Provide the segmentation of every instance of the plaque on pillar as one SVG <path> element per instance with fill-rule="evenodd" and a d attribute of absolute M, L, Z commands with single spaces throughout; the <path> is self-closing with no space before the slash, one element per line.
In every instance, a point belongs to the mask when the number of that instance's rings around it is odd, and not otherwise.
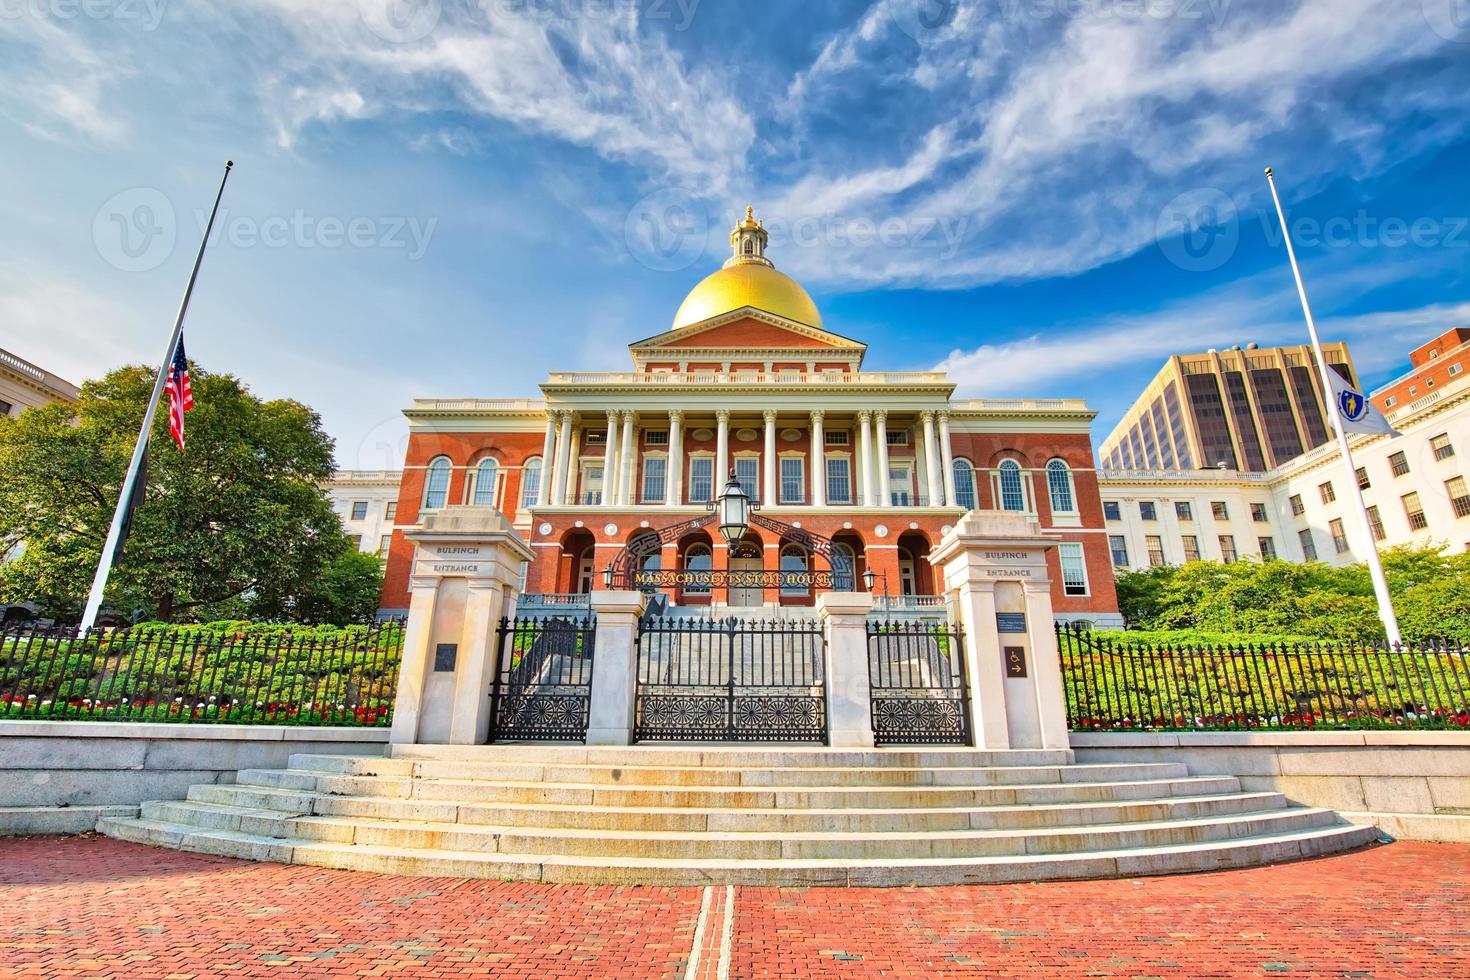
<path fill-rule="evenodd" d="M 456 663 L 458 644 L 454 643 L 438 643 L 435 649 L 434 672 L 454 672 Z"/>
<path fill-rule="evenodd" d="M 1005 634 L 1025 634 L 1027 630 L 1026 618 L 1025 613 L 1017 612 L 996 612 L 996 618 L 997 632 Z"/>
<path fill-rule="evenodd" d="M 1025 648 L 1020 646 L 1005 646 L 1004 651 L 1006 678 L 1024 678 L 1028 676 L 1027 672 L 1026 653 Z"/>

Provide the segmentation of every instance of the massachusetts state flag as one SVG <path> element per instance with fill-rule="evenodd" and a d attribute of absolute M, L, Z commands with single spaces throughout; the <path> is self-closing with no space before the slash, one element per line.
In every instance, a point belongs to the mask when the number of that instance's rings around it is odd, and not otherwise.
<path fill-rule="evenodd" d="M 1330 367 L 1327 372 L 1332 407 L 1337 413 L 1345 433 L 1382 434 L 1393 436 L 1401 435 L 1388 422 L 1376 405 L 1361 392 L 1349 386 L 1336 370 Z"/>
<path fill-rule="evenodd" d="M 184 413 L 193 408 L 192 394 L 186 359 L 184 341 L 181 333 L 177 344 L 174 357 L 165 386 L 169 401 L 169 430 L 180 451 L 185 449 Z"/>

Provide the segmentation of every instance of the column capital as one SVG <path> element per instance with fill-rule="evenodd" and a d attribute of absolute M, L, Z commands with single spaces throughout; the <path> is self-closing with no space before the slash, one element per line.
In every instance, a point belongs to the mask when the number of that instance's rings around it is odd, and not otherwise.
<path fill-rule="evenodd" d="M 873 412 L 869 410 L 859 410 L 856 414 L 857 419 L 860 424 L 870 424 L 873 417 Z"/>
<path fill-rule="evenodd" d="M 771 409 L 764 409 L 762 413 L 763 419 L 767 424 L 774 424 L 777 420 L 778 414 L 777 410 Z"/>
<path fill-rule="evenodd" d="M 684 410 L 675 408 L 668 411 L 668 415 L 671 423 L 675 423 L 682 422 L 684 414 Z"/>
<path fill-rule="evenodd" d="M 635 411 L 631 409 L 624 409 L 621 413 L 622 418 L 625 423 L 633 421 L 636 415 Z"/>
<path fill-rule="evenodd" d="M 821 409 L 814 409 L 810 411 L 810 418 L 813 423 L 819 423 L 823 421 L 825 414 L 825 410 Z"/>
<path fill-rule="evenodd" d="M 728 424 L 731 416 L 731 411 L 726 408 L 716 409 L 716 416 L 717 422 Z"/>
<path fill-rule="evenodd" d="M 620 410 L 612 409 L 606 411 L 606 416 L 610 424 L 616 425 L 618 423 L 620 415 Z"/>
<path fill-rule="evenodd" d="M 947 409 L 942 409 L 935 412 L 937 420 L 942 424 L 947 424 L 950 420 L 950 411 Z"/>
<path fill-rule="evenodd" d="M 935 412 L 932 410 L 924 410 L 920 412 L 920 422 L 926 425 L 931 424 L 935 418 Z"/>
<path fill-rule="evenodd" d="M 886 423 L 888 415 L 888 411 L 884 409 L 875 409 L 872 413 L 876 422 L 881 423 Z"/>

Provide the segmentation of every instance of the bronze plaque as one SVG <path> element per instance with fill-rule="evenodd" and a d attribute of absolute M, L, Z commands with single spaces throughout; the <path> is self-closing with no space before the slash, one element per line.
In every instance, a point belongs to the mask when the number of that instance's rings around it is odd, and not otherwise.
<path fill-rule="evenodd" d="M 454 672 L 457 656 L 457 643 L 438 643 L 435 650 L 434 672 Z"/>

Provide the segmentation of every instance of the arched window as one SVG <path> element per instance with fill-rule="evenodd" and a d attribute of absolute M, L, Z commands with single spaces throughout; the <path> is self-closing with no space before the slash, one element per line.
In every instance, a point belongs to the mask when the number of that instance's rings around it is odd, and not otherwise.
<path fill-rule="evenodd" d="M 475 507 L 494 507 L 495 503 L 498 462 L 493 458 L 487 457 L 478 464 L 475 474 L 472 502 Z"/>
<path fill-rule="evenodd" d="M 792 573 L 804 573 L 808 571 L 808 557 L 806 551 L 798 545 L 788 544 L 780 550 L 780 571 Z M 780 591 L 781 596 L 806 596 L 810 594 L 810 586 L 804 581 L 788 582 L 783 579 Z"/>
<path fill-rule="evenodd" d="M 542 476 L 542 461 L 540 457 L 534 457 L 525 461 L 523 465 L 522 478 L 521 501 L 522 507 L 530 507 L 536 505 Z"/>
<path fill-rule="evenodd" d="M 967 510 L 974 510 L 977 506 L 977 500 L 974 467 L 967 459 L 958 458 L 953 461 L 953 469 L 956 503 Z"/>
<path fill-rule="evenodd" d="M 1000 461 L 998 472 L 1001 506 L 1003 510 L 1024 512 L 1027 508 L 1020 464 L 1011 458 Z"/>
<path fill-rule="evenodd" d="M 695 572 L 707 572 L 712 570 L 712 553 L 710 547 L 704 544 L 693 544 L 686 550 L 684 563 L 686 571 Z M 697 596 L 709 595 L 711 590 L 708 584 L 692 584 L 683 590 L 686 595 Z"/>
<path fill-rule="evenodd" d="M 1071 472 L 1066 462 L 1058 457 L 1049 461 L 1046 468 L 1052 512 L 1070 514 L 1076 512 L 1075 496 Z"/>
<path fill-rule="evenodd" d="M 743 253 L 746 255 L 753 255 L 754 251 L 753 241 L 747 237 L 743 244 Z"/>
<path fill-rule="evenodd" d="M 834 542 L 832 546 L 832 555 L 833 591 L 855 591 L 857 587 L 857 564 L 855 550 L 849 545 L 842 542 Z"/>
<path fill-rule="evenodd" d="M 423 505 L 424 510 L 438 510 L 446 505 L 452 467 L 449 458 L 440 456 L 431 461 L 427 468 L 424 500 Z"/>

